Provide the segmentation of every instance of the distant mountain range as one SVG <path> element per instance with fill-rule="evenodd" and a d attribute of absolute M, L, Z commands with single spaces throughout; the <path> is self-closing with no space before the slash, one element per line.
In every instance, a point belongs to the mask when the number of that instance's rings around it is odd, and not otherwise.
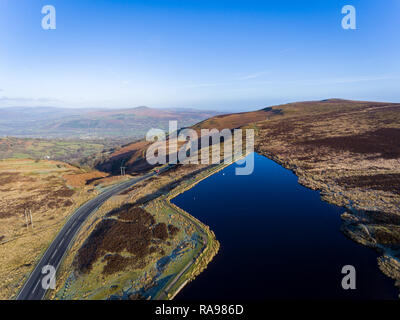
<path fill-rule="evenodd" d="M 81 109 L 46 107 L 16 107 L 0 108 L 0 137 L 10 136 L 14 137 L 51 138 L 89 139 L 108 138 L 143 138 L 147 131 L 152 128 L 167 129 L 169 120 L 178 120 L 178 127 L 184 127 L 192 125 L 201 121 L 219 114 L 218 112 L 178 108 L 158 109 L 141 106 L 141 107 L 122 109 Z"/>

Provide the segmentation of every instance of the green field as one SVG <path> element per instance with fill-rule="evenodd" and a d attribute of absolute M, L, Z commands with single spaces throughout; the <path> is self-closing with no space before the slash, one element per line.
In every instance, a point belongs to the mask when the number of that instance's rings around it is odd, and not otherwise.
<path fill-rule="evenodd" d="M 109 149 L 121 143 L 116 141 L 108 140 L 61 140 L 57 139 L 51 140 L 24 138 L 18 138 L 8 137 L 0 139 L 0 159 L 14 158 L 21 159 L 28 158 L 38 160 L 42 159 L 62 161 L 80 165 L 87 164 L 91 158 L 92 159 L 99 157 L 104 150 Z"/>

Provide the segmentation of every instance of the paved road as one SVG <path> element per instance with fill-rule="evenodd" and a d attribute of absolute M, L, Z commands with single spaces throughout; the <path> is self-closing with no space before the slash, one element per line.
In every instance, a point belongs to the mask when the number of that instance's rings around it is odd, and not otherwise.
<path fill-rule="evenodd" d="M 86 203 L 78 209 L 76 211 L 67 222 L 51 244 L 41 259 L 20 291 L 17 297 L 17 300 L 39 300 L 43 298 L 47 290 L 42 288 L 42 281 L 48 272 L 42 273 L 42 268 L 47 265 L 53 266 L 57 270 L 64 255 L 78 231 L 87 218 L 103 204 L 106 200 L 139 182 L 147 179 L 157 174 L 155 172 L 151 172 L 139 178 L 129 180 L 108 189 L 95 198 Z M 169 169 L 174 166 L 170 165 L 162 169 L 160 173 Z"/>

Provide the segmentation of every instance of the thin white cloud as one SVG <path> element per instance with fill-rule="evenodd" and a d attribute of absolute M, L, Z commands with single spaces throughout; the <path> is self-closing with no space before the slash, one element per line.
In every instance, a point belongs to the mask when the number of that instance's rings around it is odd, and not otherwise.
<path fill-rule="evenodd" d="M 246 75 L 238 77 L 237 80 L 244 80 L 255 79 L 261 77 L 270 73 L 269 71 L 262 71 L 264 72 L 259 72 Z"/>

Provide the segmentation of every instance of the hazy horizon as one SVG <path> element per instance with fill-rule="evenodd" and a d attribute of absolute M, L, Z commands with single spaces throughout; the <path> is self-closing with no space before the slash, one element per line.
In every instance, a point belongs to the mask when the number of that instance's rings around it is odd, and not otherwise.
<path fill-rule="evenodd" d="M 30 108 L 35 109 L 44 108 L 65 109 L 88 110 L 126 110 L 140 108 L 145 108 L 165 110 L 186 110 L 205 111 L 203 112 L 209 111 L 225 113 L 231 112 L 252 111 L 256 111 L 264 108 L 269 107 L 288 104 L 299 102 L 304 102 L 319 101 L 337 99 L 341 100 L 360 101 L 370 101 L 363 99 L 346 99 L 335 97 L 331 97 L 329 98 L 325 98 L 313 100 L 309 100 L 287 101 L 280 103 L 260 105 L 261 106 L 254 106 L 239 108 L 214 108 L 216 109 L 206 107 L 202 108 L 194 106 L 181 107 L 167 106 L 151 106 L 147 105 L 131 106 L 109 107 L 102 107 L 90 106 L 86 107 L 72 106 L 39 106 L 41 105 L 33 106 L 0 106 L 0 109 L 15 108 Z M 375 100 L 370 102 L 396 103 L 399 101 Z"/>

